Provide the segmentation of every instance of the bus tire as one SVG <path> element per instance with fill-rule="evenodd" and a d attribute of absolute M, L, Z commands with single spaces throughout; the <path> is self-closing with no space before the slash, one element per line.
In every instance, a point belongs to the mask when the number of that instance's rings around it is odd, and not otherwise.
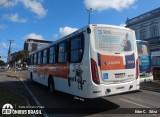
<path fill-rule="evenodd" d="M 30 76 L 30 80 L 33 81 L 33 75 L 31 71 Z"/>
<path fill-rule="evenodd" d="M 30 79 L 33 84 L 36 82 L 33 80 L 33 75 L 31 71 L 30 75 Z"/>
<path fill-rule="evenodd" d="M 48 80 L 48 87 L 50 94 L 54 94 L 55 92 L 55 87 L 53 78 L 50 76 Z"/>

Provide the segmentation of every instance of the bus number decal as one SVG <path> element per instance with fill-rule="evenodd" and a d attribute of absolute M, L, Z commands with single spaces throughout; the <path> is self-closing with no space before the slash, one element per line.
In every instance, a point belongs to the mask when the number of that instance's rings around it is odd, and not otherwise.
<path fill-rule="evenodd" d="M 134 54 L 130 55 L 125 56 L 126 63 L 126 67 L 125 65 L 126 69 L 131 69 L 135 68 L 135 58 Z"/>

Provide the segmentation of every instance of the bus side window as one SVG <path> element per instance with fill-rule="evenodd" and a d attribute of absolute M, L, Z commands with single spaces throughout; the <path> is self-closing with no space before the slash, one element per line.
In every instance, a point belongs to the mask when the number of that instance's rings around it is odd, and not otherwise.
<path fill-rule="evenodd" d="M 67 55 L 66 42 L 62 42 L 64 43 L 60 43 L 58 47 L 58 62 L 61 63 L 67 62 Z"/>
<path fill-rule="evenodd" d="M 48 47 L 47 50 L 47 56 L 46 57 L 47 61 L 46 59 L 48 65 L 49 61 L 49 54 L 50 52 Z"/>
<path fill-rule="evenodd" d="M 74 62 L 72 63 L 76 62 L 80 62 L 82 58 L 83 54 L 83 50 L 84 46 L 83 41 L 83 36 L 79 36 L 77 37 L 76 37 L 70 40 L 70 47 L 71 45 L 70 50 L 70 62 Z"/>
<path fill-rule="evenodd" d="M 55 47 L 53 45 L 51 48 L 50 46 L 49 53 L 49 62 L 50 64 L 55 63 Z"/>
<path fill-rule="evenodd" d="M 34 62 L 34 55 L 32 53 L 31 60 L 32 61 L 30 61 L 33 66 Z"/>
<path fill-rule="evenodd" d="M 47 50 L 46 48 L 43 52 L 43 64 L 47 64 Z"/>
<path fill-rule="evenodd" d="M 41 51 L 41 64 L 43 64 L 43 52 L 45 51 Z"/>
<path fill-rule="evenodd" d="M 42 62 L 42 55 L 41 51 L 39 52 L 38 53 L 38 64 L 41 64 Z"/>
<path fill-rule="evenodd" d="M 33 65 L 33 54 L 29 56 L 29 61 L 27 62 L 31 65 Z"/>
<path fill-rule="evenodd" d="M 35 53 L 34 56 L 33 64 L 36 65 L 37 63 L 37 53 Z"/>

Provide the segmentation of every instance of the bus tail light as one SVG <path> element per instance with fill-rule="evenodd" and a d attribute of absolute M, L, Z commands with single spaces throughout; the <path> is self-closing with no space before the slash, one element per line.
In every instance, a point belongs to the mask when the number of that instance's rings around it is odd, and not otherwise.
<path fill-rule="evenodd" d="M 151 66 L 150 73 L 152 73 L 153 69 Z"/>
<path fill-rule="evenodd" d="M 153 74 L 153 68 L 151 66 L 150 72 L 150 76 L 154 75 Z"/>
<path fill-rule="evenodd" d="M 139 63 L 137 58 L 136 63 L 136 79 L 138 79 L 139 73 Z"/>
<path fill-rule="evenodd" d="M 100 84 L 99 76 L 96 62 L 92 59 L 91 60 L 91 65 L 92 75 L 92 79 L 95 84 Z"/>

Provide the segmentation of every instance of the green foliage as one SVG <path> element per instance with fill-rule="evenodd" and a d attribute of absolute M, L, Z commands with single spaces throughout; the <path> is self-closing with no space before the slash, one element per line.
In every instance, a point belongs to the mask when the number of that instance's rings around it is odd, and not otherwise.
<path fill-rule="evenodd" d="M 23 50 L 21 51 L 19 51 L 11 54 L 11 64 L 20 60 L 23 62 L 27 62 L 27 58 L 28 58 L 29 51 Z"/>
<path fill-rule="evenodd" d="M 0 60 L 0 66 L 2 66 L 6 64 L 3 60 Z"/>

